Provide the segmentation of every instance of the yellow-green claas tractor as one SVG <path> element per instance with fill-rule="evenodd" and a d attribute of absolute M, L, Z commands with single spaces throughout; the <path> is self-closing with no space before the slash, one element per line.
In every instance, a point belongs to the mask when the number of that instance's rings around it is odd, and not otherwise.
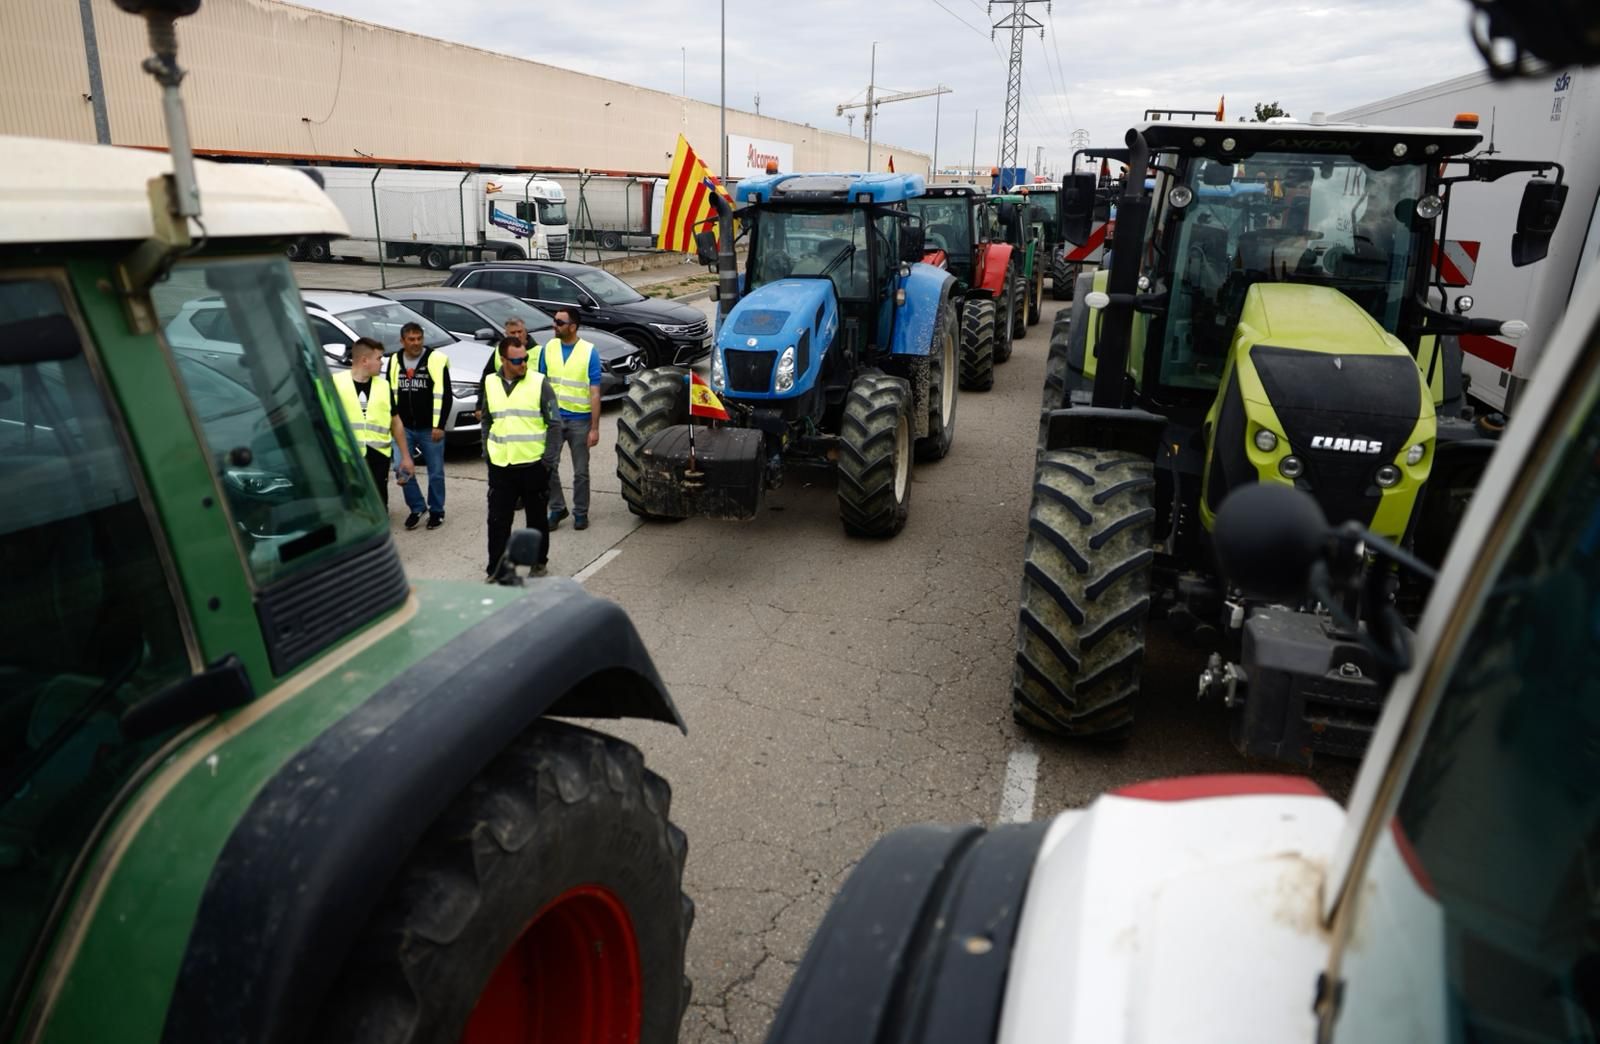
<path fill-rule="evenodd" d="M 1364 606 L 1256 604 L 1227 587 L 1212 568 L 1211 527 L 1227 494 L 1252 483 L 1279 482 L 1310 492 L 1333 525 L 1353 521 L 1426 561 L 1439 561 L 1494 443 L 1464 405 L 1458 338 L 1462 334 L 1518 335 L 1519 323 L 1467 317 L 1471 298 L 1452 293 L 1431 262 L 1448 233 L 1448 203 L 1456 185 L 1530 171 L 1512 248 L 1517 265 L 1542 259 L 1566 196 L 1559 164 L 1473 157 L 1482 137 L 1474 130 L 1279 123 L 1240 125 L 1154 122 L 1129 131 L 1130 169 L 1153 175 L 1125 179 L 1109 266 L 1079 278 L 1071 311 L 1058 318 L 1049 364 L 1025 555 L 1013 687 L 1014 716 L 1025 725 L 1068 736 L 1120 735 L 1132 725 L 1151 614 L 1214 640 L 1215 652 L 1200 681 L 1201 694 L 1220 696 L 1233 715 L 1233 742 L 1250 755 L 1308 764 L 1315 752 L 1360 755 L 1382 699 L 1357 631 Z M 1083 243 L 1089 236 L 1096 184 L 1089 174 L 1066 179 L 1059 222 L 1064 240 Z M 1386 591 L 1387 609 L 1412 607 L 1425 592 L 1397 576 Z"/>

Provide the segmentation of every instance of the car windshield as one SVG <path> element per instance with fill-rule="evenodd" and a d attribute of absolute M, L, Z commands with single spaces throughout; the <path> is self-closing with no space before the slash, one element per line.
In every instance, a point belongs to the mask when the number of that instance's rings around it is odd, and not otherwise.
<path fill-rule="evenodd" d="M 603 269 L 589 268 L 575 271 L 569 273 L 583 288 L 603 304 L 615 305 L 626 304 L 646 299 L 626 283 Z"/>
<path fill-rule="evenodd" d="M 521 319 L 529 330 L 552 327 L 553 321 L 551 317 L 539 309 L 513 297 L 507 296 L 487 299 L 476 303 L 475 307 L 498 327 L 503 329 L 506 323 L 513 319 Z"/>
<path fill-rule="evenodd" d="M 967 204 L 963 199 L 927 198 L 919 198 L 908 201 L 907 205 L 910 212 L 921 217 L 926 235 L 926 244 L 931 249 L 937 248 L 955 255 L 965 255 L 970 253 L 972 247 L 970 221 Z"/>
<path fill-rule="evenodd" d="M 1262 153 L 1244 162 L 1245 175 L 1223 171 L 1227 184 L 1208 184 L 1207 171 L 1218 181 L 1215 160 L 1193 159 L 1181 184 L 1193 193 L 1193 201 L 1184 209 L 1171 206 L 1169 183 L 1163 178 L 1162 196 L 1152 209 L 1153 247 L 1144 257 L 1145 273 L 1157 284 L 1170 264 L 1170 297 L 1162 347 L 1161 383 L 1177 387 L 1214 388 L 1249 286 L 1259 282 L 1311 283 L 1336 288 L 1371 314 L 1390 333 L 1397 332 L 1413 247 L 1411 213 L 1424 187 L 1422 167 L 1408 164 L 1378 170 L 1352 158 Z"/>
<path fill-rule="evenodd" d="M 399 351 L 401 331 L 406 324 L 415 322 L 420 325 L 424 334 L 424 344 L 431 348 L 447 347 L 456 343 L 456 338 L 424 316 L 399 303 L 392 303 L 336 313 L 337 317 L 359 335 L 379 340 L 388 352 Z"/>
<path fill-rule="evenodd" d="M 566 202 L 552 202 L 540 200 L 537 202 L 538 219 L 541 224 L 550 225 L 564 225 L 568 223 Z"/>
<path fill-rule="evenodd" d="M 751 255 L 752 288 L 789 277 L 830 277 L 840 298 L 862 299 L 869 295 L 869 263 L 867 211 L 861 210 L 786 208 L 769 208 L 759 213 Z"/>

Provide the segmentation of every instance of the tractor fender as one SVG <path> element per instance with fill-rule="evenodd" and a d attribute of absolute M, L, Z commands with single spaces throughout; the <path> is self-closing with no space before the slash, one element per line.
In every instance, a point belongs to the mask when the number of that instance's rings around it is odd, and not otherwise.
<path fill-rule="evenodd" d="M 528 593 L 449 641 L 385 685 L 287 760 L 263 786 L 233 829 L 208 879 L 185 951 L 162 1032 L 164 1041 L 292 1042 L 309 1038 L 312 1019 L 394 872 L 441 813 L 511 740 L 543 717 L 639 717 L 684 726 L 634 626 L 620 607 L 590 595 L 572 580 L 538 581 Z"/>
<path fill-rule="evenodd" d="M 976 288 L 986 291 L 988 295 L 997 299 L 1003 295 L 1005 274 L 1008 265 L 1012 260 L 1013 248 L 1009 243 L 993 242 L 984 246 L 981 270 L 981 277 Z"/>
<path fill-rule="evenodd" d="M 911 265 L 910 275 L 898 280 L 899 288 L 905 290 L 905 302 L 897 308 L 890 351 L 897 356 L 926 356 L 930 353 L 935 331 L 935 324 L 940 307 L 949 299 L 956 283 L 954 277 L 946 270 L 922 263 Z"/>

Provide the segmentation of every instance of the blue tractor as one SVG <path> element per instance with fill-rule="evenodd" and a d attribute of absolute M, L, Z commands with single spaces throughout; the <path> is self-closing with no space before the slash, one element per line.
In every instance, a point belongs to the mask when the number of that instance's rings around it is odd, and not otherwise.
<path fill-rule="evenodd" d="M 942 459 L 952 444 L 959 369 L 959 332 L 954 279 L 947 271 L 921 262 L 925 242 L 920 222 L 903 205 L 925 189 L 917 174 L 779 174 L 743 180 L 737 187 L 738 212 L 713 194 L 721 212 L 719 245 L 701 244 L 702 259 L 715 261 L 719 273 L 717 337 L 710 364 L 710 384 L 731 418 L 715 427 L 690 423 L 688 372 L 676 367 L 645 371 L 632 383 L 618 422 L 617 467 L 623 497 L 633 512 L 649 519 L 713 518 L 747 520 L 757 515 L 766 490 L 778 487 L 788 465 L 833 466 L 842 523 L 851 535 L 886 537 L 898 532 L 907 520 L 912 461 Z M 743 272 L 738 272 L 733 248 L 735 219 L 749 244 Z"/>

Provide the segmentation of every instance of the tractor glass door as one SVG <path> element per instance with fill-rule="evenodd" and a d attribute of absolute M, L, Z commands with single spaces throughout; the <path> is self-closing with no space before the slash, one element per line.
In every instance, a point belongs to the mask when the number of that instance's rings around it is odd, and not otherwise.
<path fill-rule="evenodd" d="M 1259 282 L 1311 283 L 1335 288 L 1361 306 L 1391 334 L 1397 330 L 1413 267 L 1412 211 L 1423 190 L 1423 168 L 1411 164 L 1377 169 L 1350 158 L 1263 153 L 1235 167 L 1227 184 L 1212 184 L 1206 174 L 1218 161 L 1191 159 L 1182 183 L 1193 191 L 1193 201 L 1180 211 L 1159 198 L 1155 210 L 1160 222 L 1149 240 L 1158 255 L 1145 260 L 1153 273 L 1169 270 L 1170 295 L 1161 341 L 1159 382 L 1169 387 L 1210 390 L 1218 384 L 1248 287 Z"/>
<path fill-rule="evenodd" d="M 347 549 L 387 532 L 387 520 L 335 394 L 285 258 L 208 258 L 180 264 L 152 293 L 195 418 L 206 443 L 242 549 L 257 583 L 264 585 L 300 569 L 314 568 Z M 237 341 L 229 343 L 210 342 L 211 352 L 198 353 L 187 346 L 174 319 L 200 301 L 226 308 Z"/>
<path fill-rule="evenodd" d="M 0 1010 L 15 992 L 58 891 L 65 885 L 74 862 L 118 794 L 171 733 L 135 740 L 125 739 L 118 721 L 129 707 L 189 675 L 193 664 L 170 573 L 151 523 L 156 514 L 141 492 L 132 455 L 59 282 L 44 276 L 0 280 L 0 471 L 6 498 L 0 517 L 0 798 Z"/>

